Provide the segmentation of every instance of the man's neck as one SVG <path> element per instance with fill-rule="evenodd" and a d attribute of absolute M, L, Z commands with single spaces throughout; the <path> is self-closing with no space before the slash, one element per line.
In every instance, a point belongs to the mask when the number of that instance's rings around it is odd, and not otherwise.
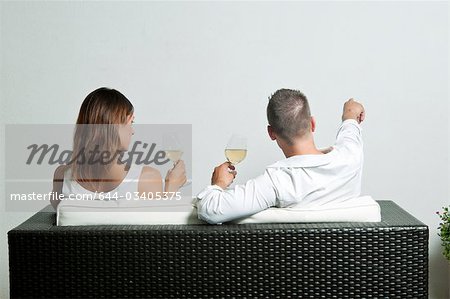
<path fill-rule="evenodd" d="M 287 158 L 298 155 L 319 155 L 324 153 L 322 152 L 316 148 L 314 141 L 311 137 L 310 139 L 296 141 L 295 144 L 291 145 L 287 144 L 280 144 L 280 146 L 283 152 L 286 157 Z"/>

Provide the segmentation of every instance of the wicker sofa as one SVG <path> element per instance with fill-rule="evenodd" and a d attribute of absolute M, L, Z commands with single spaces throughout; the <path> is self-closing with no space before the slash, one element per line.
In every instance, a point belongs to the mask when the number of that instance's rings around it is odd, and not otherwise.
<path fill-rule="evenodd" d="M 55 227 L 55 213 L 47 209 L 42 210 L 8 233 L 11 298 L 206 298 L 229 297 L 302 298 L 428 298 L 428 227 L 391 201 L 379 201 L 382 213 L 382 223 L 323 223 L 222 225 L 218 226 L 200 225 L 97 226 Z"/>

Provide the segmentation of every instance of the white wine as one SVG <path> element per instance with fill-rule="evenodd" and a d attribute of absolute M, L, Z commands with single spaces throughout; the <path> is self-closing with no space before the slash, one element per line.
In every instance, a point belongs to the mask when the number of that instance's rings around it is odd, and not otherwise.
<path fill-rule="evenodd" d="M 165 152 L 167 157 L 174 163 L 178 162 L 180 159 L 183 153 L 183 151 L 179 150 L 166 150 Z"/>
<path fill-rule="evenodd" d="M 243 160 L 245 159 L 247 151 L 246 149 L 226 149 L 225 151 L 225 155 L 229 162 L 233 164 L 234 165 L 239 163 Z"/>

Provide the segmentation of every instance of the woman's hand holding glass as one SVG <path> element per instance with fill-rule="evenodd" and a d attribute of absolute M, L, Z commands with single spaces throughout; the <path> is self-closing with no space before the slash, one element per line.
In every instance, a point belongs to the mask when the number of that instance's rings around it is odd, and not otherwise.
<path fill-rule="evenodd" d="M 190 184 L 190 180 L 187 179 L 186 174 L 185 164 L 183 160 L 181 160 L 183 153 L 182 147 L 178 137 L 175 132 L 164 134 L 163 139 L 163 145 L 166 155 L 173 163 L 173 168 L 168 171 L 165 180 L 165 192 L 176 192 L 180 187 L 186 186 Z"/>
<path fill-rule="evenodd" d="M 186 182 L 187 180 L 186 173 L 185 164 L 183 160 L 178 160 L 174 165 L 174 167 L 169 170 L 168 171 L 165 178 L 165 192 L 177 192 L 179 188 L 183 186 Z"/>

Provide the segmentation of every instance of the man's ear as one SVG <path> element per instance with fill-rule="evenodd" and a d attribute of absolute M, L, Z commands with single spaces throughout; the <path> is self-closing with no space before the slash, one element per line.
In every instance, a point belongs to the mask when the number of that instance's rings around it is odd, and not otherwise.
<path fill-rule="evenodd" d="M 270 138 L 272 139 L 270 140 L 276 140 L 276 135 L 273 129 L 269 124 L 267 127 L 267 129 L 268 133 Z"/>
<path fill-rule="evenodd" d="M 311 117 L 311 132 L 315 132 L 316 124 L 315 119 L 312 115 Z"/>

